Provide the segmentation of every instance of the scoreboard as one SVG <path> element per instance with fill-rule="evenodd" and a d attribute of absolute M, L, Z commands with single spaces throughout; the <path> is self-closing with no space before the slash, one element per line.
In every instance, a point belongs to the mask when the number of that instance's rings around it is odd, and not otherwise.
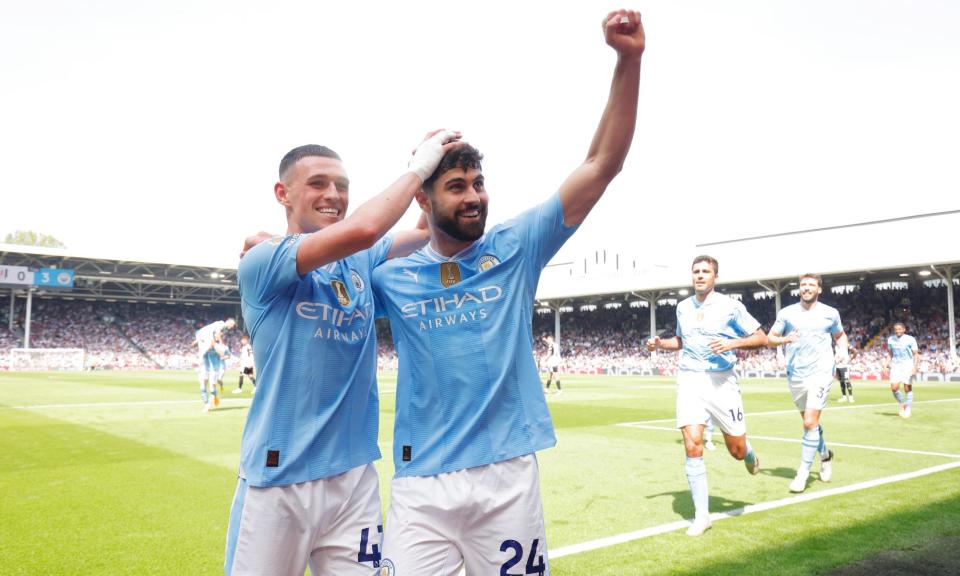
<path fill-rule="evenodd" d="M 23 266 L 16 266 L 0 265 L 0 285 L 32 287 L 32 286 L 49 288 L 72 289 L 74 284 L 74 271 L 70 269 L 61 269 L 47 268 L 33 269 Z"/>

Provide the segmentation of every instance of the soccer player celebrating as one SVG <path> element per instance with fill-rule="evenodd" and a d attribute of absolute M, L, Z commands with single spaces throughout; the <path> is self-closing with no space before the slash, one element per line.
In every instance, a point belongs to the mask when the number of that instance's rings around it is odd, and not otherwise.
<path fill-rule="evenodd" d="M 911 418 L 913 396 L 912 383 L 918 371 L 919 361 L 919 349 L 917 341 L 913 336 L 906 334 L 905 324 L 898 322 L 893 325 L 894 335 L 888 338 L 887 343 L 889 356 L 887 362 L 890 374 L 891 390 L 899 405 L 899 415 L 903 418 Z M 903 384 L 904 394 L 899 389 Z"/>
<path fill-rule="evenodd" d="M 644 34 L 638 12 L 618 9 L 603 19 L 604 38 L 618 54 L 608 101 L 584 162 L 571 173 L 555 193 L 543 203 L 485 232 L 488 196 L 481 165 L 482 155 L 469 145 L 446 155 L 434 175 L 425 182 L 416 199 L 428 217 L 430 244 L 410 256 L 388 261 L 373 272 L 378 311 L 388 314 L 399 358 L 394 446 L 396 476 L 393 480 L 382 564 L 391 574 L 454 575 L 462 562 L 468 574 L 512 574 L 518 569 L 542 575 L 550 573 L 535 451 L 555 445 L 555 435 L 534 359 L 531 321 L 538 279 L 544 266 L 574 232 L 621 169 L 634 135 Z"/>
<path fill-rule="evenodd" d="M 686 533 L 697 537 L 711 527 L 707 478 L 703 455 L 704 426 L 711 420 L 722 431 L 728 452 L 737 460 L 742 460 L 750 474 L 756 475 L 761 465 L 747 438 L 743 404 L 734 367 L 737 359 L 734 350 L 756 348 L 767 345 L 767 338 L 757 322 L 739 301 L 714 291 L 719 262 L 711 256 L 701 255 L 693 260 L 692 271 L 695 294 L 679 303 L 676 309 L 677 335 L 663 340 L 658 335 L 648 340 L 647 350 L 681 350 L 677 376 L 677 426 L 682 433 L 686 455 L 685 469 L 695 508 L 695 517 Z"/>
<path fill-rule="evenodd" d="M 832 474 L 831 462 L 834 453 L 827 448 L 820 423 L 821 413 L 826 406 L 833 379 L 835 365 L 845 364 L 848 357 L 848 340 L 841 323 L 839 312 L 835 308 L 818 301 L 822 290 L 822 279 L 818 274 L 806 273 L 799 278 L 800 301 L 781 310 L 768 334 L 769 347 L 786 346 L 788 386 L 795 404 L 800 411 L 804 429 L 801 445 L 801 462 L 794 479 L 789 486 L 790 492 L 804 492 L 814 458 L 818 452 L 821 458 L 820 481 L 829 482 Z"/>
<path fill-rule="evenodd" d="M 232 317 L 205 325 L 195 332 L 195 342 L 198 352 L 198 375 L 202 400 L 204 404 L 202 412 L 209 412 L 211 408 L 211 403 L 209 399 L 208 388 L 212 390 L 213 406 L 219 406 L 220 401 L 216 381 L 222 354 L 217 348 L 223 344 L 224 338 L 224 331 L 233 329 L 237 323 Z"/>
<path fill-rule="evenodd" d="M 309 145 L 293 149 L 282 159 L 274 191 L 287 216 L 287 236 L 258 243 L 240 261 L 238 276 L 243 311 L 261 378 L 243 431 L 239 477 L 229 523 L 224 574 L 302 576 L 309 562 L 311 574 L 368 575 L 379 563 L 382 519 L 377 474 L 372 462 L 381 456 L 377 445 L 378 403 L 375 375 L 376 350 L 370 270 L 389 257 L 406 254 L 427 242 L 426 228 L 380 239 L 403 215 L 423 181 L 433 172 L 442 155 L 460 145 L 458 133 L 438 132 L 418 146 L 408 172 L 345 219 L 349 196 L 349 179 L 338 154 L 323 146 Z"/>

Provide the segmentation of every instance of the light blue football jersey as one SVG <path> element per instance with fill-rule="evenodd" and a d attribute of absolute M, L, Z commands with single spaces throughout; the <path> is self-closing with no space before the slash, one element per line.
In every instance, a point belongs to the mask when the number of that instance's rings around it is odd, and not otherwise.
<path fill-rule="evenodd" d="M 548 201 L 490 230 L 466 250 L 447 259 L 428 246 L 407 257 L 389 261 L 373 272 L 378 314 L 388 315 L 399 359 L 394 438 L 395 469 L 397 477 L 433 475 L 499 462 L 555 445 L 556 439 L 533 354 L 532 319 L 537 285 L 542 269 L 577 228 L 565 226 L 559 195 L 552 196 Z"/>
<path fill-rule="evenodd" d="M 362 251 L 299 277 L 296 268 L 296 251 L 304 235 L 296 235 L 265 241 L 249 251 L 239 264 L 238 277 L 244 320 L 250 333 L 258 374 L 257 389 L 242 436 L 240 475 L 252 486 L 261 487 L 287 485 L 336 475 L 378 459 L 378 398 L 376 384 L 376 344 L 373 301 L 370 279 L 371 270 L 385 259 L 392 242 L 387 237 L 368 250 Z"/>
<path fill-rule="evenodd" d="M 785 345 L 788 378 L 802 379 L 819 374 L 832 374 L 835 366 L 833 347 L 834 336 L 843 330 L 839 314 L 836 309 L 819 301 L 811 309 L 807 310 L 799 302 L 781 309 L 771 330 L 784 336 L 797 332 L 798 341 Z"/>
<path fill-rule="evenodd" d="M 219 320 L 204 326 L 195 332 L 195 338 L 199 341 L 207 341 L 211 342 L 215 340 L 216 334 L 223 332 L 227 323 L 223 320 Z"/>
<path fill-rule="evenodd" d="M 678 366 L 680 370 L 704 372 L 723 371 L 732 369 L 736 363 L 736 355 L 733 350 L 718 355 L 709 348 L 709 343 L 719 338 L 729 339 L 751 335 L 761 326 L 747 311 L 743 304 L 725 295 L 712 291 L 702 303 L 694 295 L 680 302 L 676 308 L 677 324 L 677 335 L 683 342 Z"/>
<path fill-rule="evenodd" d="M 918 351 L 918 344 L 915 338 L 909 334 L 905 334 L 899 338 L 895 335 L 889 337 L 887 341 L 888 348 L 892 353 L 892 364 L 913 364 L 913 358 L 914 352 Z"/>
<path fill-rule="evenodd" d="M 211 347 L 203 355 L 203 369 L 208 373 L 215 373 L 220 369 L 221 360 L 215 349 Z"/>

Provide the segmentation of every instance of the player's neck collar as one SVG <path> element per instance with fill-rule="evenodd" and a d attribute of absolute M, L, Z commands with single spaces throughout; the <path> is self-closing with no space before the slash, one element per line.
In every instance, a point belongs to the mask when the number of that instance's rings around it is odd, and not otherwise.
<path fill-rule="evenodd" d="M 443 262 L 460 260 L 468 258 L 474 253 L 485 237 L 484 235 L 467 247 L 459 252 L 449 257 L 443 255 L 436 251 L 429 243 L 422 249 L 428 258 L 437 262 Z"/>

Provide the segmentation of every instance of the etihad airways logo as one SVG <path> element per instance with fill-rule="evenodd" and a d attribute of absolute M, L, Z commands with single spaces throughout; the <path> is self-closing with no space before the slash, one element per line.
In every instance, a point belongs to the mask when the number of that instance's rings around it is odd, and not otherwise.
<path fill-rule="evenodd" d="M 368 310 L 365 311 L 359 307 L 348 313 L 345 311 L 321 302 L 301 302 L 296 305 L 296 314 L 302 318 L 310 320 L 319 320 L 322 322 L 327 322 L 338 327 L 345 326 L 349 326 L 356 320 L 366 321 L 371 315 L 369 310 L 370 304 L 366 304 L 362 307 Z"/>
<path fill-rule="evenodd" d="M 351 311 L 346 311 L 322 302 L 300 302 L 295 306 L 296 314 L 302 318 L 317 322 L 317 327 L 312 337 L 343 342 L 351 344 L 364 342 L 370 329 L 372 316 L 371 305 L 368 303 Z"/>
<path fill-rule="evenodd" d="M 414 318 L 431 314 L 448 312 L 460 309 L 464 306 L 471 303 L 476 306 L 496 301 L 503 297 L 503 291 L 499 286 L 491 285 L 472 290 L 467 290 L 447 296 L 432 298 L 411 302 L 401 307 L 401 312 L 404 318 Z"/>

